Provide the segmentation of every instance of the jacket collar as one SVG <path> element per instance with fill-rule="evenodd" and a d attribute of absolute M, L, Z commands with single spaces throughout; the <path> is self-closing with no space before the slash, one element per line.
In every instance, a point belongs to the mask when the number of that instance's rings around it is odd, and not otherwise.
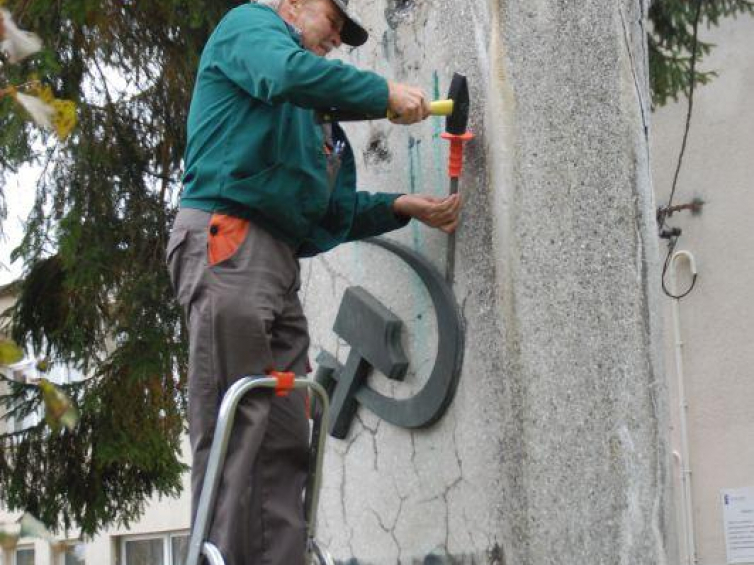
<path fill-rule="evenodd" d="M 301 30 L 285 21 L 276 10 L 269 6 L 265 5 L 256 4 L 254 5 L 265 9 L 270 10 L 282 20 L 289 32 L 289 33 L 299 46 L 303 47 L 301 39 Z M 1 4 L 2 0 L 0 0 Z"/>
<path fill-rule="evenodd" d="M 285 21 L 284 22 L 290 34 L 297 43 L 302 46 L 301 30 L 300 29 Z"/>
<path fill-rule="evenodd" d="M 293 39 L 295 39 L 299 46 L 302 46 L 301 41 L 301 30 L 295 26 L 290 24 L 284 20 L 282 21 L 288 29 L 288 31 Z"/>

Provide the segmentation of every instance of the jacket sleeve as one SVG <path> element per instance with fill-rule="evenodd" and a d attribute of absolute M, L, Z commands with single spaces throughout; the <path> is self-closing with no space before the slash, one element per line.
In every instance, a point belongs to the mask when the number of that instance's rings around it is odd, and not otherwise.
<path fill-rule="evenodd" d="M 352 150 L 347 143 L 344 155 L 344 162 L 331 197 L 327 213 L 299 249 L 299 256 L 306 257 L 327 251 L 342 243 L 376 236 L 403 227 L 409 223 L 410 218 L 396 215 L 393 209 L 394 201 L 402 194 L 394 193 L 372 193 L 365 191 L 356 191 L 356 174 Z M 339 126 L 335 125 L 339 139 L 346 139 Z"/>
<path fill-rule="evenodd" d="M 375 73 L 361 70 L 337 60 L 328 60 L 304 49 L 294 40 L 283 21 L 273 10 L 259 5 L 247 4 L 232 10 L 219 25 L 209 45 L 214 66 L 231 81 L 255 98 L 267 103 L 289 102 L 301 107 L 313 109 L 336 106 L 346 110 L 373 113 L 384 113 L 387 107 L 388 89 L 386 80 Z"/>
<path fill-rule="evenodd" d="M 393 202 L 401 194 L 387 193 L 371 193 L 363 191 L 356 191 L 331 201 L 330 208 L 326 216 L 299 248 L 298 253 L 299 257 L 310 257 L 327 251 L 342 243 L 377 236 L 405 226 L 411 218 L 396 215 L 393 211 Z"/>
<path fill-rule="evenodd" d="M 348 203 L 352 206 L 350 217 L 352 221 L 349 229 L 345 235 L 345 241 L 352 241 L 375 236 L 404 227 L 409 223 L 410 218 L 396 215 L 393 209 L 394 201 L 402 194 L 390 193 L 371 193 L 364 191 L 351 192 L 352 199 L 341 199 L 341 206 Z"/>

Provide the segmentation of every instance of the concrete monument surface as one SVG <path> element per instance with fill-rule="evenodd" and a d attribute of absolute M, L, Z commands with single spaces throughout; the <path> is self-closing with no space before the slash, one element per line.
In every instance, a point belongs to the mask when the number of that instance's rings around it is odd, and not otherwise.
<path fill-rule="evenodd" d="M 383 0 L 359 3 L 359 13 L 373 36 L 370 43 L 349 55 L 352 61 L 403 81 L 419 83 L 435 98 L 443 98 L 453 71 L 469 76 L 474 140 L 466 148 L 466 169 L 459 186 L 466 203 L 457 237 L 455 295 L 465 330 L 464 364 L 456 394 L 442 418 L 426 428 L 409 429 L 389 423 L 360 405 L 344 438 L 330 440 L 320 515 L 320 538 L 340 562 L 371 564 L 460 563 L 536 565 L 672 564 L 673 526 L 669 512 L 666 390 L 660 352 L 658 253 L 648 153 L 649 103 L 645 41 L 646 0 L 527 1 Z M 370 388 L 392 398 L 409 399 L 424 387 L 438 353 L 438 327 L 434 305 L 421 279 L 401 259 L 383 248 L 355 243 L 303 264 L 302 296 L 311 325 L 314 356 L 324 350 L 346 365 L 350 345 L 332 330 L 342 299 L 348 288 L 361 287 L 403 322 L 401 345 L 410 364 L 401 381 L 374 371 L 365 378 Z M 359 154 L 360 185 L 368 189 L 447 194 L 446 143 L 440 137 L 444 122 L 438 117 L 408 129 L 382 121 L 347 126 Z M 389 236 L 425 257 L 443 271 L 447 238 L 414 225 Z"/>

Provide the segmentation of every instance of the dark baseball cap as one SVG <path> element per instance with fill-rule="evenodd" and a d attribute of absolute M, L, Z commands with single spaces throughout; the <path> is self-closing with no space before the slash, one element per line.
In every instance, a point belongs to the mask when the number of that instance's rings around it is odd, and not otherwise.
<path fill-rule="evenodd" d="M 368 33 L 358 20 L 348 9 L 349 0 L 331 0 L 341 11 L 345 18 L 344 24 L 340 34 L 341 40 L 345 44 L 356 47 L 363 45 L 368 40 Z"/>

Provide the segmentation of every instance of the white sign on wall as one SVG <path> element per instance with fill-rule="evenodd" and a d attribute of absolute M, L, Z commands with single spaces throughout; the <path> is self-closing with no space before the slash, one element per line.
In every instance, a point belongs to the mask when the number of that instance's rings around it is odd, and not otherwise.
<path fill-rule="evenodd" d="M 754 487 L 736 489 L 723 489 L 721 492 L 723 508 L 723 516 L 728 564 L 754 563 Z"/>

